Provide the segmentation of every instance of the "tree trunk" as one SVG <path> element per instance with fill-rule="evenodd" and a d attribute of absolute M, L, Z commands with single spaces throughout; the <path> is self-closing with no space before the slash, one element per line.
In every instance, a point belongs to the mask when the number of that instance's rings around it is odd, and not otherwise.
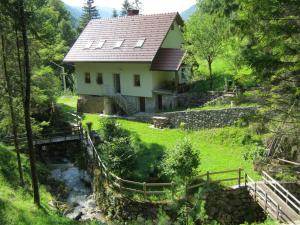
<path fill-rule="evenodd" d="M 17 55 L 18 64 L 20 79 L 20 84 L 21 94 L 23 102 L 24 102 L 24 95 L 25 97 L 24 88 L 24 84 L 23 67 L 21 61 L 20 45 L 19 41 L 21 40 L 19 40 L 18 29 L 17 23 L 15 20 L 15 35 L 16 39 Z"/>
<path fill-rule="evenodd" d="M 9 99 L 8 103 L 9 103 L 10 114 L 12 123 L 12 131 L 14 139 L 14 143 L 17 156 L 18 170 L 19 171 L 20 183 L 21 186 L 24 186 L 24 182 L 22 166 L 19 148 L 19 143 L 17 129 L 17 122 L 13 104 L 13 99 L 11 82 L 10 78 L 7 72 L 6 55 L 4 39 L 4 38 L 3 34 L 1 37 L 2 51 L 2 55 L 3 63 L 4 73 L 7 89 Z"/>
<path fill-rule="evenodd" d="M 38 180 L 36 168 L 36 162 L 35 151 L 33 142 L 30 111 L 31 85 L 31 73 L 29 60 L 29 56 L 28 39 L 27 34 L 26 21 L 24 9 L 24 0 L 18 0 L 20 9 L 19 13 L 20 17 L 20 26 L 23 40 L 24 56 L 24 72 L 25 86 L 24 91 L 25 89 L 24 106 L 24 112 L 26 132 L 28 145 L 31 171 L 32 184 L 34 197 L 34 203 L 38 206 L 40 206 L 40 198 L 39 193 Z"/>
<path fill-rule="evenodd" d="M 207 60 L 208 64 L 209 71 L 210 81 L 210 89 L 213 90 L 213 80 L 212 65 L 212 60 L 210 56 L 209 55 Z"/>

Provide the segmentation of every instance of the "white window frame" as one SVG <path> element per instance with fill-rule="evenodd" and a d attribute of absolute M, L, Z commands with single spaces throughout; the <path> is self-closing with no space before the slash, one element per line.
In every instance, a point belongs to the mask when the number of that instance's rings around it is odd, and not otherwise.
<path fill-rule="evenodd" d="M 113 48 L 116 49 L 121 47 L 125 40 L 123 39 L 124 40 L 120 40 L 116 42 Z"/>
<path fill-rule="evenodd" d="M 85 44 L 84 49 L 90 49 L 92 45 L 94 42 L 95 41 L 89 41 Z"/>

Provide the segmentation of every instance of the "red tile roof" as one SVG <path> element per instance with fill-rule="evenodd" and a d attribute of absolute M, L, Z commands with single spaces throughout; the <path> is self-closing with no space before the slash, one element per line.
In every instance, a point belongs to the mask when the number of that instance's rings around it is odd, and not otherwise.
<path fill-rule="evenodd" d="M 164 48 L 160 48 L 155 58 L 152 63 L 151 70 L 158 71 L 178 71 L 182 63 L 182 61 L 184 57 L 184 51 L 180 49 Z"/>
<path fill-rule="evenodd" d="M 91 20 L 78 39 L 64 59 L 64 62 L 152 62 L 164 40 L 172 24 L 176 20 L 179 24 L 183 24 L 182 20 L 178 13 L 166 13 L 164 14 L 142 15 L 130 16 L 108 19 L 101 19 Z M 144 45 L 140 48 L 135 48 L 137 41 L 142 39 L 145 39 Z M 96 48 L 99 40 L 107 40 L 101 49 Z M 124 42 L 120 48 L 114 48 L 116 42 L 124 39 Z M 90 48 L 84 49 L 86 45 L 90 41 L 94 41 Z"/>

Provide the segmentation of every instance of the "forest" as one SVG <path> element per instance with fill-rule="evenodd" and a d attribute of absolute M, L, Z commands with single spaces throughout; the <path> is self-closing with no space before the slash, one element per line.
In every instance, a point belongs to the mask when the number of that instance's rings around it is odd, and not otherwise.
<path fill-rule="evenodd" d="M 220 165 L 226 164 L 226 160 L 234 165 L 241 165 L 249 169 L 256 179 L 260 179 L 259 171 L 254 172 L 253 165 L 271 166 L 274 159 L 283 158 L 300 164 L 300 0 L 197 0 L 196 11 L 185 22 L 183 29 L 185 42 L 182 47 L 186 54 L 185 63 L 192 68 L 193 74 L 189 86 L 189 93 L 206 93 L 212 91 L 235 90 L 238 94 L 233 100 L 235 104 L 256 106 L 258 110 L 255 115 L 239 123 L 247 126 L 225 128 L 203 132 L 184 131 L 184 129 L 168 130 L 155 136 L 146 125 L 120 120 L 100 120 L 94 115 L 82 115 L 84 128 L 88 128 L 88 123 L 93 121 L 93 126 L 103 137 L 105 143 L 97 148 L 114 173 L 127 179 L 148 180 L 151 173 L 161 174 L 161 182 L 177 181 L 183 186 L 189 182 L 186 177 L 191 177 L 197 173 L 197 168 L 203 166 L 209 169 L 224 168 L 210 165 L 209 149 L 214 147 L 210 142 L 217 143 L 225 149 L 235 148 L 239 150 L 246 146 L 246 152 L 236 154 L 236 161 L 226 156 L 219 156 Z M 47 131 L 53 131 L 70 120 L 64 113 L 76 113 L 76 84 L 74 76 L 76 72 L 73 64 L 63 63 L 63 59 L 89 21 L 101 17 L 92 0 L 86 0 L 83 9 L 83 14 L 78 23 L 74 23 L 70 13 L 61 0 L 1 0 L 0 5 L 0 171 L 0 224 L 100 224 L 95 221 L 79 222 L 66 218 L 60 210 L 49 206 L 50 199 L 55 198 L 47 188 L 47 175 L 49 170 L 42 161 L 34 143 L 35 138 L 40 137 Z M 188 212 L 188 203 L 179 201 L 176 206 L 170 206 L 174 212 L 174 218 L 159 208 L 155 224 L 219 224 L 219 222 L 207 215 L 202 201 Z M 130 8 L 143 9 L 142 1 L 129 2 L 125 0 L 120 11 L 114 10 L 112 17 L 125 16 Z M 299 183 L 299 173 L 292 168 L 279 174 L 277 178 L 285 178 Z M 276 224 L 270 218 L 263 221 L 245 220 L 245 224 Z M 139 218 L 126 224 L 153 224 L 145 218 Z M 193 142 L 206 153 L 198 156 L 193 149 Z M 112 218 L 107 224 L 125 224 L 122 220 Z M 199 136 L 208 143 L 197 145 Z M 241 163 L 240 159 L 241 155 L 251 161 Z M 197 200 L 201 199 L 203 189 L 196 194 Z M 163 148 L 173 149 L 164 153 L 159 152 Z M 184 140 L 172 146 L 176 139 Z M 7 137 L 11 139 L 10 143 L 4 142 Z M 147 151 L 155 152 L 149 157 Z"/>

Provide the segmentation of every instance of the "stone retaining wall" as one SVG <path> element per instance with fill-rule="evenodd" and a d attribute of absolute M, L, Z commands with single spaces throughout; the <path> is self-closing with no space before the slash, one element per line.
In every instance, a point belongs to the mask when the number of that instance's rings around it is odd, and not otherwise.
<path fill-rule="evenodd" d="M 232 108 L 216 110 L 191 111 L 183 111 L 164 113 L 160 116 L 168 117 L 170 121 L 171 127 L 178 128 L 184 122 L 187 129 L 195 129 L 216 128 L 230 126 L 234 125 L 235 122 L 241 118 L 248 116 L 255 113 L 258 109 L 255 107 L 240 107 L 236 108 Z"/>

